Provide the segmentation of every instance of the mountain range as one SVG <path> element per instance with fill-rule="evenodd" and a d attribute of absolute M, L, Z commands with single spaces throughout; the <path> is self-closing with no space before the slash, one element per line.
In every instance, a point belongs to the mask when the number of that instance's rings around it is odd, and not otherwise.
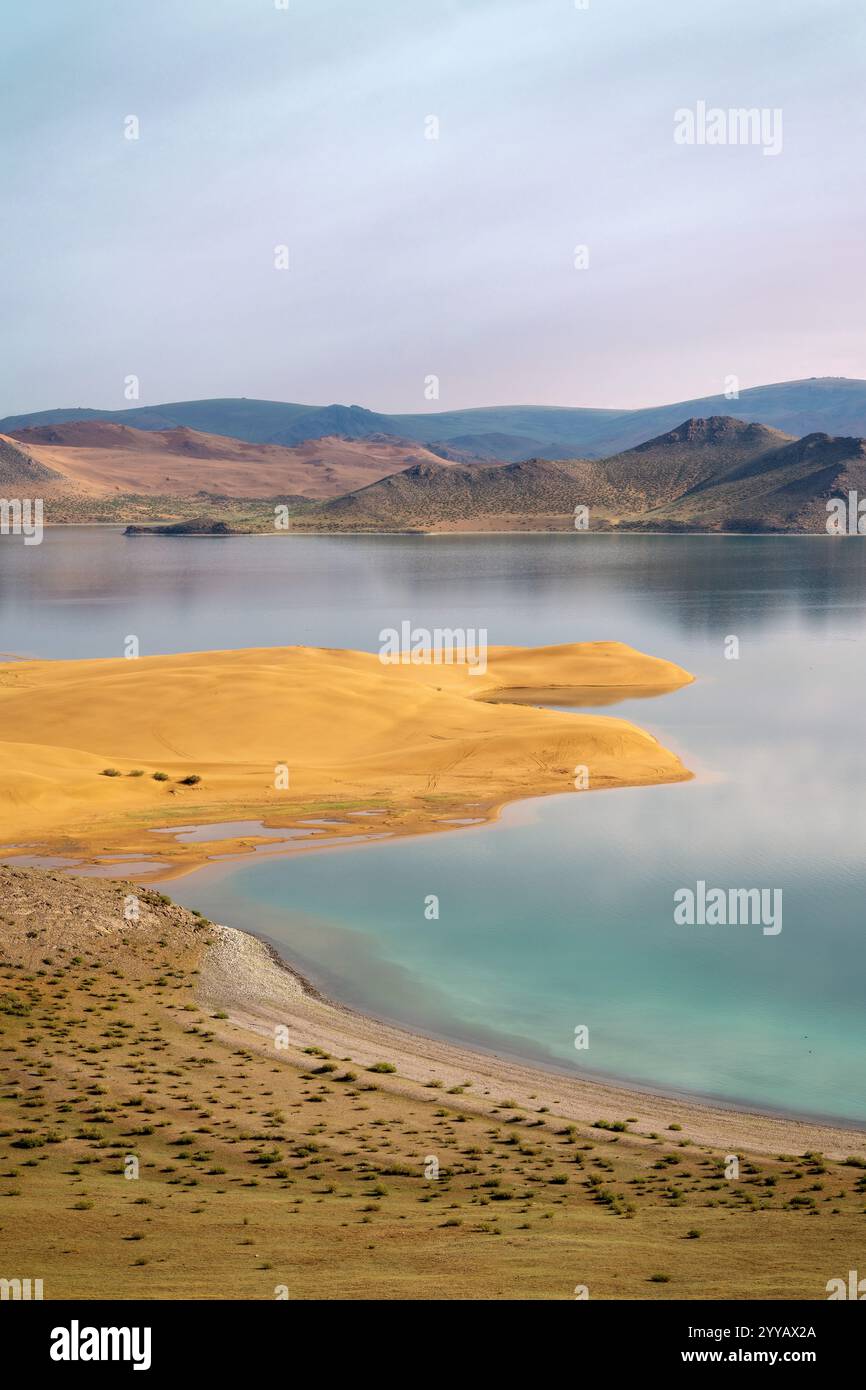
<path fill-rule="evenodd" d="M 773 423 L 744 419 L 728 410 L 718 414 L 690 415 L 661 432 L 600 457 L 569 452 L 509 460 L 501 431 L 481 429 L 426 444 L 392 432 L 323 435 L 293 443 L 257 442 L 129 411 L 136 424 L 78 411 L 71 420 L 22 424 L 6 419 L 0 439 L 0 494 L 44 497 L 50 521 L 177 522 L 184 534 L 272 527 L 275 502 L 289 504 L 294 529 L 340 531 L 574 530 L 577 507 L 589 508 L 591 530 L 825 531 L 828 499 L 855 492 L 866 496 L 866 444 L 860 433 L 786 430 Z M 810 419 L 823 410 L 835 420 L 856 419 L 864 382 L 824 382 L 761 388 L 749 393 L 779 418 Z M 354 406 L 332 419 L 334 408 L 315 412 L 318 423 L 358 430 L 372 419 L 392 427 L 423 419 L 441 436 L 444 417 L 382 417 Z M 508 408 L 512 429 L 530 426 L 529 416 L 570 417 L 566 429 L 601 430 L 600 412 Z M 621 438 L 654 411 L 622 414 L 603 423 L 609 437 Z M 186 403 L 180 414 L 209 406 L 211 415 L 237 402 Z M 245 402 L 252 416 L 269 403 Z"/>
<path fill-rule="evenodd" d="M 854 490 L 866 496 L 866 443 L 863 439 L 814 433 L 798 439 L 772 428 L 727 417 L 690 418 L 669 432 L 603 460 L 528 460 L 496 467 L 447 466 L 429 461 L 317 506 L 301 519 L 302 523 L 328 529 L 385 530 L 574 529 L 577 507 L 589 508 L 591 529 L 786 531 L 824 532 L 827 520 L 826 500 Z"/>
<path fill-rule="evenodd" d="M 379 435 L 413 442 L 458 462 L 517 461 L 528 458 L 603 458 L 632 448 L 677 426 L 686 419 L 725 416 L 776 428 L 796 437 L 818 432 L 846 436 L 866 436 L 866 380 L 823 377 L 744 389 L 735 400 L 721 394 L 643 409 L 622 410 L 539 406 L 504 406 L 410 414 L 386 414 L 355 405 L 318 406 L 240 398 L 180 402 L 118 410 L 83 408 L 58 409 L 8 416 L 0 422 L 0 434 L 8 435 L 30 428 L 102 420 L 156 433 L 181 428 L 253 443 L 290 447 L 319 438 L 366 440 Z"/>

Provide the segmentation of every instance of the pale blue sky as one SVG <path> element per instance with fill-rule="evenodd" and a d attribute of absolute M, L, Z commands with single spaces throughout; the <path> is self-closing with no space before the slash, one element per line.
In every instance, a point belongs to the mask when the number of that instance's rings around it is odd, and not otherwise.
<path fill-rule="evenodd" d="M 124 377 L 140 377 L 140 404 L 230 394 L 409 411 L 506 402 L 635 407 L 720 391 L 732 373 L 743 386 L 824 373 L 866 377 L 863 172 L 866 9 L 860 0 L 594 0 L 585 11 L 565 0 L 294 0 L 285 12 L 266 0 L 41 0 L 4 13 L 0 82 L 1 254 L 0 414 L 74 404 L 122 409 Z M 755 147 L 685 147 L 673 143 L 674 110 L 702 100 L 714 106 L 782 107 L 785 146 L 775 159 Z M 291 270 L 273 269 L 273 247 L 290 246 Z M 131 113 L 140 119 L 140 140 L 124 140 L 123 121 Z M 424 139 L 424 121 L 432 113 L 441 122 L 438 142 Z M 439 402 L 423 398 L 428 374 L 441 378 Z M 589 269 L 572 267 L 577 243 L 590 246 Z"/>

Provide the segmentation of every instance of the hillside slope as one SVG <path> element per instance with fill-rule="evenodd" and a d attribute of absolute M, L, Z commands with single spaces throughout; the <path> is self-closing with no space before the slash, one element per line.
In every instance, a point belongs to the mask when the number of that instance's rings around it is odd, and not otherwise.
<path fill-rule="evenodd" d="M 774 429 L 725 417 L 682 421 L 676 428 L 629 451 L 601 460 L 530 461 L 491 468 L 446 468 L 439 464 L 417 466 L 317 507 L 301 519 L 304 526 L 338 530 L 417 529 L 573 529 L 577 505 L 589 508 L 589 529 L 792 530 L 824 532 L 827 520 L 826 499 L 866 486 L 866 445 L 861 439 L 812 434 L 799 441 Z"/>
<path fill-rule="evenodd" d="M 33 452 L 22 446 L 14 439 L 0 434 L 0 491 L 7 496 L 34 496 L 34 488 L 38 489 L 47 484 L 53 484 L 59 480 L 60 475 L 35 456 Z"/>
<path fill-rule="evenodd" d="M 474 520 L 544 514 L 561 515 L 570 512 L 583 495 L 579 480 L 580 465 L 535 459 L 501 466 L 450 467 L 440 462 L 423 463 L 323 505 L 311 518 L 312 523 L 352 529 L 375 529 L 399 527 L 425 529 L 445 523 L 457 524 Z"/>
<path fill-rule="evenodd" d="M 336 496 L 422 461 L 437 459 L 422 446 L 378 434 L 362 440 L 335 438 L 316 439 L 294 447 L 254 444 L 179 426 L 159 431 L 146 431 L 116 422 L 89 419 L 17 430 L 14 439 L 55 476 L 94 495 L 113 493 L 188 498 L 205 491 L 233 498 L 267 498 L 297 496 L 320 499 Z"/>

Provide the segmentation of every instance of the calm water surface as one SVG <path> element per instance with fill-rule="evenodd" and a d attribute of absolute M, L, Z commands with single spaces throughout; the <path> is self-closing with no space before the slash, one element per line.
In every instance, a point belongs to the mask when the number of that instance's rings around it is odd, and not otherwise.
<path fill-rule="evenodd" d="M 626 702 L 610 710 L 651 730 L 698 774 L 696 782 L 670 787 L 559 796 L 511 807 L 497 827 L 465 826 L 448 834 L 211 868 L 171 884 L 172 895 L 215 918 L 265 933 L 329 991 L 348 1002 L 414 1027 L 566 1067 L 732 1102 L 856 1121 L 866 1120 L 866 988 L 864 756 L 863 706 L 866 689 L 866 550 L 856 538 L 546 537 L 123 539 L 118 532 L 79 527 L 48 532 L 41 548 L 0 538 L 0 650 L 51 657 L 120 655 L 125 636 L 134 632 L 147 652 L 301 643 L 377 650 L 379 630 L 408 618 L 417 626 L 487 627 L 491 644 L 619 639 L 681 663 L 698 676 L 697 684 L 659 699 Z M 711 886 L 783 889 L 783 930 L 773 938 L 752 927 L 676 927 L 672 915 L 673 892 L 702 878 Z M 574 1029 L 589 1026 L 590 1051 L 574 1051 Z M 424 919 L 428 894 L 440 898 L 439 921 Z M 739 660 L 724 659 L 725 637 L 739 637 Z"/>

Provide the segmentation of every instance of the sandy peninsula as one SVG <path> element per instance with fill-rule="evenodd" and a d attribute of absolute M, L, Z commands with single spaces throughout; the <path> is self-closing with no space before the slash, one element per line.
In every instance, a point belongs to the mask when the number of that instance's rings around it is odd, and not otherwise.
<path fill-rule="evenodd" d="M 675 690 L 694 679 L 682 668 L 619 643 L 582 643 L 531 649 L 503 647 L 489 649 L 483 671 L 461 662 L 384 664 L 375 653 L 302 647 L 253 649 L 99 660 L 5 662 L 0 669 L 0 847 L 82 854 L 154 854 L 181 872 L 208 857 L 208 844 L 183 844 L 148 833 L 158 827 L 260 818 L 269 826 L 294 826 L 313 815 L 332 819 L 325 833 L 356 836 L 365 823 L 348 817 L 376 812 L 376 831 L 398 834 L 445 829 L 450 818 L 490 819 L 509 801 L 552 793 L 682 781 L 692 776 L 675 755 L 629 720 L 538 707 L 543 703 L 598 705 Z M 221 839 L 220 854 L 251 848 L 256 837 L 245 836 L 243 844 Z"/>

